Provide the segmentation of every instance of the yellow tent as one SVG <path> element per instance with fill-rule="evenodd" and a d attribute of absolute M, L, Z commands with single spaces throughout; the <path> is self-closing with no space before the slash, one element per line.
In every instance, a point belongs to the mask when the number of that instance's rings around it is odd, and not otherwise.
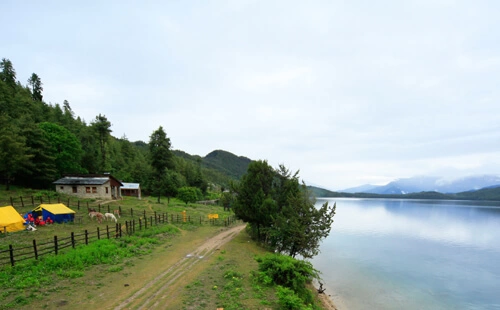
<path fill-rule="evenodd" d="M 31 212 L 34 212 L 37 216 L 42 215 L 44 221 L 49 217 L 54 221 L 58 223 L 69 222 L 73 221 L 75 212 L 61 203 L 56 204 L 41 204 Z"/>
<path fill-rule="evenodd" d="M 25 221 L 17 211 L 11 206 L 7 206 L 3 207 L 0 207 L 0 231 L 4 232 L 6 227 L 6 232 L 13 232 L 25 229 L 24 223 Z"/>

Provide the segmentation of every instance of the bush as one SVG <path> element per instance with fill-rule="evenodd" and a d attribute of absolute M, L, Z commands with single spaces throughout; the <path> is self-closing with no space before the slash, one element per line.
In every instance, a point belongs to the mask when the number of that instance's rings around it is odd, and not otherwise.
<path fill-rule="evenodd" d="M 259 272 L 258 277 L 261 282 L 267 284 L 275 283 L 274 284 L 291 290 L 306 304 L 313 304 L 314 300 L 311 291 L 305 286 L 314 279 L 319 279 L 319 271 L 313 268 L 312 263 L 305 261 L 296 259 L 289 256 L 278 254 L 267 254 L 261 257 L 257 257 L 256 259 L 259 264 Z"/>

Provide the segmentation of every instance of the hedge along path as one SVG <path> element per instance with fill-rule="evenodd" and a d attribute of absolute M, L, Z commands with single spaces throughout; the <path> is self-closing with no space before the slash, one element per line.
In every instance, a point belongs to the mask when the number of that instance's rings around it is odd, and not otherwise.
<path fill-rule="evenodd" d="M 147 282 L 144 286 L 131 296 L 114 308 L 115 310 L 128 309 L 153 309 L 157 308 L 164 309 L 168 306 L 173 297 L 171 287 L 174 286 L 177 280 L 191 271 L 195 265 L 203 261 L 203 258 L 212 254 L 223 245 L 232 239 L 244 229 L 246 225 L 240 225 L 229 229 L 207 240 L 190 254 L 182 258 L 149 282 Z"/>

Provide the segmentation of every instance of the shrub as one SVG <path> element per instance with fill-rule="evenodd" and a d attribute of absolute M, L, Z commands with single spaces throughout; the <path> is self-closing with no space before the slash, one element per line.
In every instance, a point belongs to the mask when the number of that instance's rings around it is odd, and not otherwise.
<path fill-rule="evenodd" d="M 289 256 L 278 254 L 267 254 L 260 257 L 256 257 L 256 259 L 259 264 L 259 269 L 258 277 L 261 282 L 267 284 L 273 284 L 287 288 L 294 292 L 305 304 L 313 304 L 314 302 L 313 296 L 309 289 L 307 289 L 306 284 L 311 283 L 312 279 L 319 279 L 319 271 L 313 268 L 312 263 L 302 260 L 298 260 Z"/>

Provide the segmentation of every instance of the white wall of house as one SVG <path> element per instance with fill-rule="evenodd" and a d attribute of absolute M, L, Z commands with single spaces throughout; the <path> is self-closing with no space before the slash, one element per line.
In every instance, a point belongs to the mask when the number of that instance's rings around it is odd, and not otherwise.
<path fill-rule="evenodd" d="M 56 185 L 56 192 L 63 193 L 69 195 L 76 196 L 82 198 L 92 198 L 109 199 L 113 199 L 112 194 L 113 190 L 112 189 L 109 181 L 108 181 L 102 185 Z"/>

